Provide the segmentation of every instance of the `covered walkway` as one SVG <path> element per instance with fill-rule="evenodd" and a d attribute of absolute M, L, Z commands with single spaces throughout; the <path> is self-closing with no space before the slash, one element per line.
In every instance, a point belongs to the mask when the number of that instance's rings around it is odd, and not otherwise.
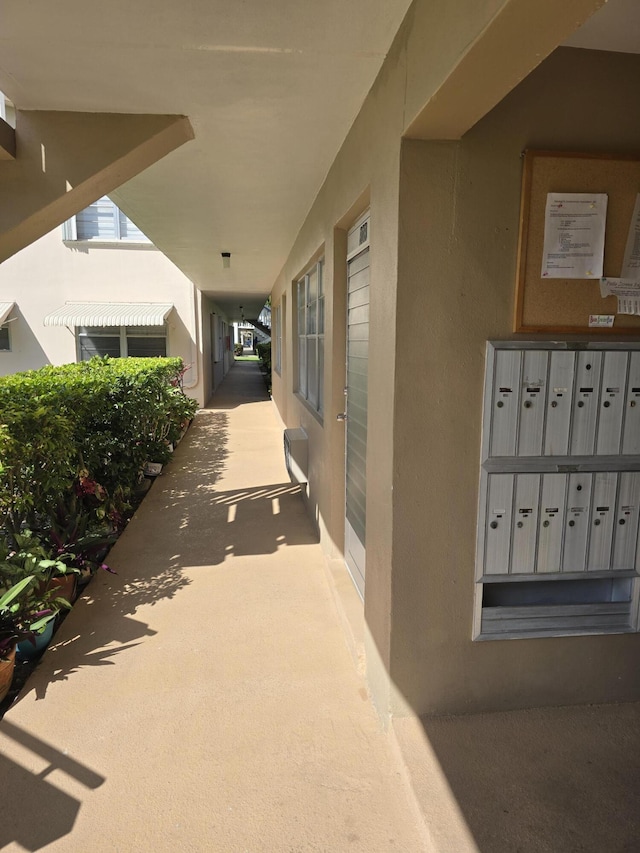
<path fill-rule="evenodd" d="M 297 488 L 289 483 L 283 464 L 281 428 L 255 363 L 236 363 L 208 410 L 201 412 L 108 559 L 118 575 L 100 574 L 65 622 L 22 695 L 0 723 L 0 850 L 78 853 L 394 853 L 614 853 L 640 850 L 640 706 L 632 704 L 535 710 L 435 719 L 398 718 L 389 734 L 382 731 L 345 638 L 343 605 L 352 589 L 341 569 L 330 576 Z"/>
<path fill-rule="evenodd" d="M 65 622 L 19 700 L 0 724 L 0 780 L 3 808 L 0 849 L 136 853 L 143 851 L 210 851 L 214 853 L 269 853 L 420 851 L 427 849 L 398 762 L 378 721 L 348 649 L 327 578 L 323 556 L 297 487 L 290 485 L 283 463 L 281 428 L 255 363 L 236 363 L 208 410 L 201 412 L 108 559 L 118 575 L 100 574 Z"/>

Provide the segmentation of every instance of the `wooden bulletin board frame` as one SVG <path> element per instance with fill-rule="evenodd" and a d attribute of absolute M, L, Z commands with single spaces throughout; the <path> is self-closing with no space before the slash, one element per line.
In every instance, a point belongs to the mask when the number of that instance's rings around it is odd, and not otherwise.
<path fill-rule="evenodd" d="M 619 277 L 636 198 L 640 188 L 640 154 L 608 154 L 534 150 L 525 152 L 522 187 L 514 325 L 514 332 L 614 335 L 640 335 L 640 317 L 617 314 L 617 298 L 612 296 L 603 299 L 600 295 L 599 281 L 584 279 L 543 279 L 541 275 L 543 250 L 546 200 L 549 192 L 574 193 L 589 192 L 607 193 L 608 199 L 605 239 L 604 276 Z M 588 323 L 590 314 L 616 314 L 613 328 L 589 328 Z"/>

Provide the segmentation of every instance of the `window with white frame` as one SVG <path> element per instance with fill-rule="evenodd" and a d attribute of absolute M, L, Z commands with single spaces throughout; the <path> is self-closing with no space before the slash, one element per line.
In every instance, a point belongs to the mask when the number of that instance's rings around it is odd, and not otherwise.
<path fill-rule="evenodd" d="M 274 368 L 277 374 L 281 376 L 282 356 L 282 308 L 284 296 L 281 301 L 273 310 L 273 338 L 275 347 L 274 358 Z"/>
<path fill-rule="evenodd" d="M 70 241 L 120 242 L 150 244 L 151 242 L 146 236 L 107 196 L 103 196 L 64 224 L 64 239 Z"/>
<path fill-rule="evenodd" d="M 0 351 L 10 351 L 11 348 L 10 343 L 10 339 L 9 326 L 5 325 L 0 327 Z"/>
<path fill-rule="evenodd" d="M 95 356 L 128 357 L 166 357 L 166 327 L 160 326 L 115 327 L 80 327 L 76 329 L 78 356 L 78 361 L 85 361 Z"/>
<path fill-rule="evenodd" d="M 324 301 L 323 272 L 324 262 L 321 258 L 296 284 L 297 308 L 298 368 L 298 393 L 320 414 L 323 410 L 324 328 Z"/>

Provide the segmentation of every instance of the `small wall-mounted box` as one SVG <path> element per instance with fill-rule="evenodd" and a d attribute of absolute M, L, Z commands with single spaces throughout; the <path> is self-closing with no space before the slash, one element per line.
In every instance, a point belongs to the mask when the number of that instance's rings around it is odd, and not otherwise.
<path fill-rule="evenodd" d="M 308 483 L 308 436 L 302 428 L 292 428 L 284 430 L 284 444 L 285 464 L 291 480 L 293 483 L 304 484 Z"/>

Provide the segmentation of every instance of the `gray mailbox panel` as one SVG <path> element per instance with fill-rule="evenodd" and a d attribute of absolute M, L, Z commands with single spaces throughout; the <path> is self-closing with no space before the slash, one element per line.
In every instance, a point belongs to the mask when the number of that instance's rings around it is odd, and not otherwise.
<path fill-rule="evenodd" d="M 491 574 L 508 574 L 511 543 L 511 537 L 513 506 L 514 475 L 508 474 L 498 474 L 488 476 L 488 497 L 486 511 L 485 555 L 485 572 Z"/>
<path fill-rule="evenodd" d="M 592 480 L 592 475 L 584 473 L 569 474 L 568 482 L 564 540 L 563 559 L 562 567 L 564 572 L 579 572 L 585 570 L 589 529 L 589 515 Z"/>
<path fill-rule="evenodd" d="M 535 571 L 540 479 L 540 474 L 518 474 L 516 478 L 513 520 L 513 544 L 510 569 L 512 574 L 531 573 Z"/>
<path fill-rule="evenodd" d="M 621 447 L 622 424 L 624 409 L 628 356 L 627 352 L 609 351 L 604 353 L 604 360 L 600 393 L 596 448 L 596 454 L 601 455 L 619 455 Z"/>
<path fill-rule="evenodd" d="M 587 569 L 591 571 L 596 570 L 602 571 L 610 568 L 612 555 L 613 529 L 616 506 L 616 498 L 618 474 L 613 472 L 600 472 L 592 475 L 593 479 L 590 521 L 590 531 Z"/>
<path fill-rule="evenodd" d="M 567 474 L 547 473 L 542 475 L 542 489 L 540 505 L 537 564 L 537 572 L 542 573 L 557 573 L 561 571 L 561 562 L 566 502 Z"/>
<path fill-rule="evenodd" d="M 570 454 L 577 456 L 590 456 L 594 454 L 599 398 L 602 358 L 602 352 L 587 352 L 578 352 L 574 391 Z"/>
<path fill-rule="evenodd" d="M 514 636 L 554 636 L 639 630 L 639 580 L 633 579 L 640 567 L 640 343 L 560 342 L 524 343 L 506 340 L 489 346 L 485 384 L 477 559 L 476 637 L 483 639 Z"/>
<path fill-rule="evenodd" d="M 550 456 L 564 456 L 568 454 L 569 444 L 569 435 L 574 387 L 574 377 L 576 356 L 575 352 L 557 351 L 552 351 L 549 356 L 550 362 L 547 398 L 546 421 L 544 444 L 544 454 Z"/>
<path fill-rule="evenodd" d="M 522 380 L 519 403 L 520 407 L 517 452 L 517 456 L 539 456 L 542 452 L 547 383 L 548 359 L 548 352 L 536 350 L 524 351 Z"/>
<path fill-rule="evenodd" d="M 614 528 L 614 544 L 611 568 L 615 570 L 629 571 L 635 569 L 638 537 L 638 527 L 640 516 L 640 472 L 620 472 L 619 477 L 618 492 Z"/>
<path fill-rule="evenodd" d="M 522 353 L 511 350 L 501 350 L 496 353 L 494 373 L 491 418 L 491 439 L 490 456 L 516 456 L 517 431 Z"/>
<path fill-rule="evenodd" d="M 624 455 L 640 454 L 640 352 L 630 352 L 629 367 L 626 392 L 622 451 Z"/>

